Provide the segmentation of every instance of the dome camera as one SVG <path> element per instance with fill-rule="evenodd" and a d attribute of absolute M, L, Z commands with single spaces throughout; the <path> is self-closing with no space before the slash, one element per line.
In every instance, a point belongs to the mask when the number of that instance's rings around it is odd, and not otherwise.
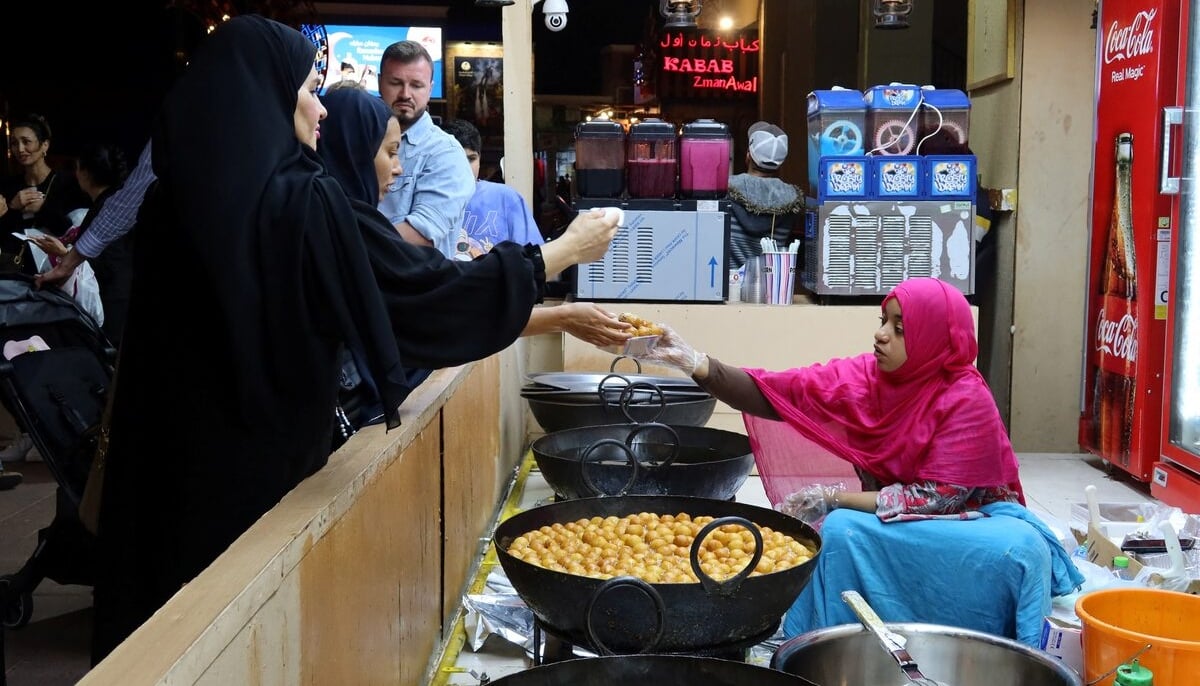
<path fill-rule="evenodd" d="M 555 32 L 563 30 L 567 26 L 568 19 L 567 15 L 569 10 L 566 0 L 545 0 L 543 6 L 543 10 L 545 26 L 550 30 Z"/>

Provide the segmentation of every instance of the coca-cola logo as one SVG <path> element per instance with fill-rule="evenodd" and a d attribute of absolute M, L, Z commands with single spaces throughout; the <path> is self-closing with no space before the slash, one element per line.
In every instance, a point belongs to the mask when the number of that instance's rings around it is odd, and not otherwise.
<path fill-rule="evenodd" d="M 1109 26 L 1104 43 L 1104 64 L 1110 64 L 1114 62 L 1150 54 L 1154 52 L 1154 38 L 1155 32 L 1152 25 L 1158 12 L 1156 8 L 1139 11 L 1129 24 L 1124 26 L 1115 21 Z"/>
<path fill-rule="evenodd" d="M 1137 355 L 1137 320 L 1133 315 L 1127 312 L 1117 321 L 1112 321 L 1107 318 L 1103 308 L 1099 314 L 1096 331 L 1096 350 L 1103 354 L 1123 359 L 1130 363 L 1136 363 Z"/>

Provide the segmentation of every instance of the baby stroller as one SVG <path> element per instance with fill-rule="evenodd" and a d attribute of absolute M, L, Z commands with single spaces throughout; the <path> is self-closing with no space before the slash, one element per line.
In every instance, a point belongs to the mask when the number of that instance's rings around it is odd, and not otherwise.
<path fill-rule="evenodd" d="M 25 627 L 32 615 L 32 592 L 45 577 L 63 584 L 93 585 L 95 539 L 81 524 L 78 510 L 96 446 L 96 442 L 117 353 L 93 318 L 81 309 L 71 297 L 56 287 L 36 288 L 31 277 L 17 273 L 0 273 L 0 400 L 22 430 L 28 433 L 57 484 L 55 518 L 38 533 L 38 543 L 30 559 L 17 572 L 0 576 L 0 618 L 5 629 Z M 3 629 L 0 629 L 0 678 L 3 670 Z"/>

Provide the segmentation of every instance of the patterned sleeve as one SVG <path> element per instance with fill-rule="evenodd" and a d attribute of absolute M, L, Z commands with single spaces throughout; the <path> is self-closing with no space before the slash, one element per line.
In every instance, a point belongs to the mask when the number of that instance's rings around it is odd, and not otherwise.
<path fill-rule="evenodd" d="M 148 141 L 142 152 L 135 168 L 122 187 L 105 202 L 87 230 L 76 244 L 76 248 L 84 257 L 95 258 L 110 244 L 123 236 L 133 228 L 146 190 L 155 179 L 151 161 L 151 145 Z"/>
<path fill-rule="evenodd" d="M 972 488 L 930 481 L 911 484 L 893 484 L 880 489 L 877 499 L 877 516 L 883 522 L 933 518 L 973 518 L 978 508 L 993 502 L 1017 502 L 1017 495 L 1008 487 Z"/>

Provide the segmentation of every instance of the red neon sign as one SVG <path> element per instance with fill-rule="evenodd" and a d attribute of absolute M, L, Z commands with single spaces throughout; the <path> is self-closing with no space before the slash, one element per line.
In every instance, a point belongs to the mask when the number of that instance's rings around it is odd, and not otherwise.
<path fill-rule="evenodd" d="M 759 91 L 758 57 L 761 47 L 759 39 L 749 36 L 724 36 L 713 34 L 666 32 L 658 40 L 659 94 L 663 98 L 732 97 L 755 93 Z"/>

